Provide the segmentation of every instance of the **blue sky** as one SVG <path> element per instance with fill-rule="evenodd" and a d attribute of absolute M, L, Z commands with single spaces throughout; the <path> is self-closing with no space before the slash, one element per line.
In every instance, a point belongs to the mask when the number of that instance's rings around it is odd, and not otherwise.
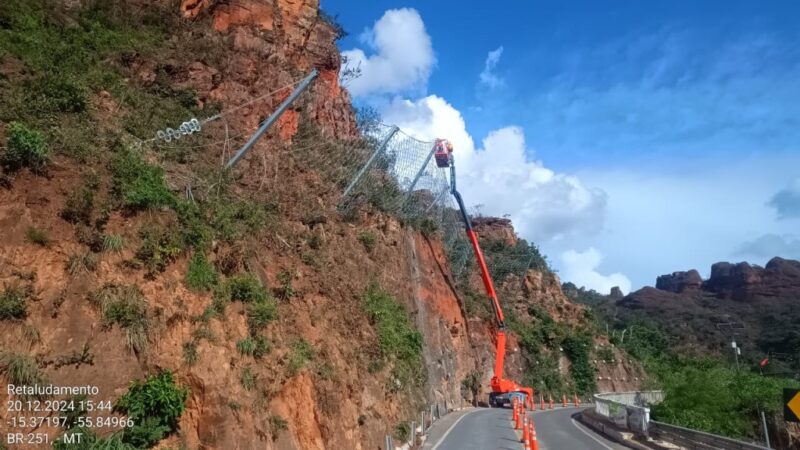
<path fill-rule="evenodd" d="M 450 133 L 458 144 L 475 150 L 471 172 L 476 183 L 503 184 L 504 167 L 486 167 L 496 163 L 492 145 L 518 146 L 524 160 L 505 183 L 513 201 L 486 212 L 511 215 L 522 235 L 539 242 L 564 277 L 604 291 L 609 283 L 627 279 L 631 288 L 653 283 L 657 274 L 693 268 L 706 272 L 714 260 L 747 260 L 763 265 L 772 253 L 799 258 L 800 242 L 795 231 L 800 223 L 800 72 L 800 3 L 789 1 L 753 2 L 640 2 L 636 1 L 514 2 L 499 7 L 485 2 L 468 7 L 453 1 L 393 1 L 353 2 L 322 0 L 323 9 L 337 15 L 351 35 L 340 41 L 340 50 L 365 62 L 364 78 L 350 86 L 356 102 L 373 104 L 388 117 L 421 133 Z M 517 190 L 514 185 L 525 180 L 529 189 Z M 477 203 L 486 203 L 476 187 Z M 493 194 L 507 194 L 499 186 Z"/>

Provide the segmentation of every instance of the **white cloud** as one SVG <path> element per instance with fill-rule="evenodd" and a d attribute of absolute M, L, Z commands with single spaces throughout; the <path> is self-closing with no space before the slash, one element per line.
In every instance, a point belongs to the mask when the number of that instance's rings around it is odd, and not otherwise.
<path fill-rule="evenodd" d="M 532 152 L 526 146 L 522 128 L 510 126 L 493 131 L 482 142 L 482 148 L 477 149 L 472 138 L 467 131 L 461 113 L 440 97 L 432 95 L 416 101 L 396 99 L 381 111 L 386 122 L 396 124 L 405 131 L 422 139 L 447 138 L 454 143 L 459 188 L 469 205 L 482 204 L 484 213 L 497 216 L 510 215 L 520 235 L 537 243 L 552 240 L 561 240 L 575 235 L 594 234 L 602 228 L 605 213 L 606 197 L 604 192 L 586 187 L 577 177 L 559 173 L 545 167 L 541 161 L 531 160 L 529 156 Z"/>
<path fill-rule="evenodd" d="M 418 12 L 412 8 L 390 9 L 369 29 L 361 35 L 361 41 L 372 50 L 374 54 L 368 55 L 361 49 L 354 49 L 341 52 L 347 58 L 349 67 L 360 67 L 362 75 L 349 83 L 348 88 L 352 95 L 357 96 L 403 92 L 409 90 L 422 90 L 426 86 L 428 78 L 436 61 L 433 50 L 430 37 Z"/>
<path fill-rule="evenodd" d="M 496 49 L 488 53 L 483 70 L 479 76 L 480 83 L 491 89 L 503 86 L 504 80 L 495 73 L 495 69 L 499 62 L 504 50 L 503 46 L 501 46 Z"/>
<path fill-rule="evenodd" d="M 593 247 L 589 247 L 586 251 L 580 252 L 573 250 L 568 250 L 561 255 L 561 260 L 563 267 L 561 275 L 564 280 L 572 282 L 579 286 L 583 286 L 603 294 L 608 294 L 613 286 L 617 286 L 626 294 L 630 291 L 631 283 L 629 279 L 624 275 L 620 273 L 615 273 L 607 275 L 600 274 L 597 270 L 603 258 L 602 254 Z"/>

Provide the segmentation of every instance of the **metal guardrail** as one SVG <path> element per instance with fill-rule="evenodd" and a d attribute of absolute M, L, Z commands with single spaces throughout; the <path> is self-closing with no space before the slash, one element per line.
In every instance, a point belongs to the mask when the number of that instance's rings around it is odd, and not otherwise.
<path fill-rule="evenodd" d="M 655 421 L 649 421 L 649 436 L 662 440 L 684 447 L 690 450 L 715 450 L 719 449 L 742 450 L 767 450 L 768 448 L 755 443 L 750 443 L 721 436 Z"/>

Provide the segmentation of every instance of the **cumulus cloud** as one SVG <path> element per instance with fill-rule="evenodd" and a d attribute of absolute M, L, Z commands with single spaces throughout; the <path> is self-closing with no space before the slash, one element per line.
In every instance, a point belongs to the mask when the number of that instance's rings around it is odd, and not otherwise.
<path fill-rule="evenodd" d="M 561 260 L 563 268 L 561 274 L 564 280 L 570 281 L 579 286 L 583 286 L 603 294 L 609 293 L 612 287 L 617 286 L 626 294 L 630 291 L 631 285 L 631 281 L 624 275 L 620 273 L 616 273 L 605 275 L 599 273 L 597 269 L 602 261 L 603 257 L 601 253 L 593 247 L 589 247 L 586 251 L 582 252 L 571 250 L 564 252 L 561 256 Z"/>
<path fill-rule="evenodd" d="M 488 53 L 483 70 L 478 77 L 481 84 L 491 89 L 494 89 L 503 85 L 504 81 L 496 74 L 495 69 L 499 62 L 504 50 L 503 46 L 502 46 Z"/>
<path fill-rule="evenodd" d="M 411 90 L 420 90 L 425 87 L 432 69 L 436 61 L 430 38 L 421 17 L 414 8 L 390 9 L 369 29 L 361 37 L 361 41 L 372 51 L 369 55 L 363 50 L 358 48 L 342 52 L 343 57 L 347 58 L 349 67 L 358 67 L 361 71 L 361 76 L 351 81 L 347 87 L 353 96 L 393 93 Z"/>
<path fill-rule="evenodd" d="M 578 234 L 594 234 L 602 228 L 605 214 L 606 196 L 603 191 L 587 187 L 577 177 L 555 172 L 529 157 L 533 152 L 527 148 L 522 128 L 512 126 L 492 131 L 481 143 L 481 148 L 477 148 L 466 129 L 464 120 L 460 112 L 442 98 L 432 95 L 416 101 L 396 99 L 381 111 L 386 122 L 396 124 L 409 133 L 422 139 L 447 138 L 454 142 L 460 189 L 469 205 L 482 204 L 484 213 L 499 216 L 510 214 L 519 234 L 538 243 L 550 240 L 560 240 Z"/>
<path fill-rule="evenodd" d="M 768 259 L 777 256 L 793 259 L 800 259 L 800 241 L 791 235 L 765 234 L 752 241 L 746 242 L 740 245 L 737 253 L 741 255 L 758 257 Z"/>
<path fill-rule="evenodd" d="M 800 218 L 800 178 L 798 178 L 787 188 L 781 190 L 774 194 L 768 203 L 768 205 L 772 207 L 777 211 L 779 219 Z"/>

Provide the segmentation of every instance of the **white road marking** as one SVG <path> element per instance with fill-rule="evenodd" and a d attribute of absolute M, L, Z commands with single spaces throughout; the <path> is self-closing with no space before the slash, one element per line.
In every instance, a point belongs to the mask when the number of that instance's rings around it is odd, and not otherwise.
<path fill-rule="evenodd" d="M 575 420 L 571 418 L 571 421 L 576 428 L 589 437 L 594 440 L 598 443 L 605 448 L 609 450 L 616 450 L 611 447 L 608 446 L 603 442 L 585 430 L 580 426 L 578 424 Z"/>
<path fill-rule="evenodd" d="M 450 433 L 461 420 L 468 415 L 481 410 L 476 408 L 464 414 L 455 421 L 447 430 L 439 440 L 430 450 L 437 450 L 439 447 L 445 440 Z"/>

